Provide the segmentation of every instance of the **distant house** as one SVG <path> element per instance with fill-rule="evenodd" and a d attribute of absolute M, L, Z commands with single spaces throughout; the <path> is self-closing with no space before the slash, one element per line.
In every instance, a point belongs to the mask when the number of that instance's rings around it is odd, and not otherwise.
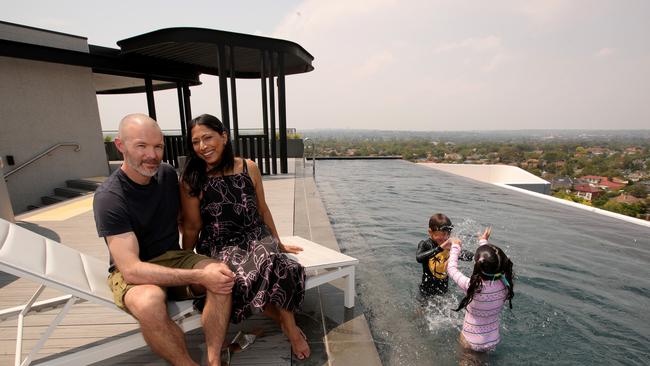
<path fill-rule="evenodd" d="M 624 149 L 624 154 L 629 155 L 637 154 L 641 154 L 643 151 L 644 150 L 640 147 L 628 147 Z"/>
<path fill-rule="evenodd" d="M 571 189 L 574 183 L 572 179 L 570 177 L 564 176 L 560 176 L 553 178 L 551 181 L 551 189 L 554 190 L 558 190 L 562 189 L 569 190 Z"/>
<path fill-rule="evenodd" d="M 445 153 L 444 155 L 444 159 L 448 161 L 458 161 L 463 160 L 463 156 L 457 153 Z"/>
<path fill-rule="evenodd" d="M 539 165 L 539 160 L 537 159 L 528 159 L 520 164 L 522 168 L 534 167 L 538 167 Z"/>
<path fill-rule="evenodd" d="M 634 172 L 632 172 L 629 174 L 627 176 L 628 179 L 634 182 L 636 182 L 644 178 L 645 174 L 641 173 L 643 172 L 636 171 Z"/>
<path fill-rule="evenodd" d="M 590 184 L 579 184 L 574 187 L 574 191 L 576 196 L 591 201 L 604 193 L 603 191 L 596 187 Z"/>
<path fill-rule="evenodd" d="M 606 180 L 607 178 L 608 177 L 591 175 L 587 175 L 578 178 L 580 181 L 593 184 L 598 184 L 604 179 Z"/>
<path fill-rule="evenodd" d="M 615 178 L 612 182 L 606 177 L 602 176 L 586 175 L 588 176 L 583 176 L 577 179 L 579 182 L 584 184 L 588 183 L 596 186 L 603 189 L 612 191 L 616 191 L 621 189 L 626 186 L 627 182 L 622 180 L 623 179 Z"/>
<path fill-rule="evenodd" d="M 591 155 L 596 156 L 607 155 L 611 155 L 612 151 L 607 148 L 599 147 L 591 147 L 586 149 L 586 151 Z"/>
<path fill-rule="evenodd" d="M 634 204 L 643 201 L 642 199 L 633 196 L 625 193 L 622 194 L 610 200 L 612 200 L 619 203 Z"/>

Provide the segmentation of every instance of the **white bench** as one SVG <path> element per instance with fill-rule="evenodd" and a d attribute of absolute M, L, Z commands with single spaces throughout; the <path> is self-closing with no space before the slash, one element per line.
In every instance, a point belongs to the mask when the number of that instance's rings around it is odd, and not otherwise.
<path fill-rule="evenodd" d="M 40 287 L 26 304 L 0 311 L 0 320 L 18 315 L 16 346 L 16 365 L 29 365 L 55 329 L 76 302 L 87 301 L 121 311 L 113 304 L 112 295 L 107 285 L 108 263 L 51 240 L 0 218 L 0 271 L 38 283 Z M 344 306 L 354 307 L 354 268 L 358 260 L 300 237 L 293 236 L 282 238 L 283 243 L 301 245 L 305 250 L 297 255 L 290 255 L 304 266 L 308 274 L 306 288 L 312 288 L 339 278 L 347 279 L 344 290 Z M 79 365 L 97 362 L 147 345 L 140 333 L 134 333 L 72 353 L 38 363 L 40 365 Z M 22 346 L 24 317 L 31 311 L 60 307 L 64 306 L 50 324 L 28 355 L 22 359 Z M 185 333 L 201 326 L 200 315 L 195 310 L 191 301 L 169 301 L 168 312 Z M 37 302 L 38 295 L 47 287 L 57 289 L 69 295 Z"/>

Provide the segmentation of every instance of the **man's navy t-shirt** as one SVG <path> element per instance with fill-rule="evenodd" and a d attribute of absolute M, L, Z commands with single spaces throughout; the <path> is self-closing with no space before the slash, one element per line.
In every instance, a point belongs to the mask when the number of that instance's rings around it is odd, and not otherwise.
<path fill-rule="evenodd" d="M 180 204 L 178 178 L 174 168 L 167 164 L 162 163 L 148 185 L 141 185 L 134 182 L 120 169 L 116 170 L 95 192 L 93 206 L 98 235 L 104 237 L 130 232 L 134 232 L 137 238 L 139 246 L 139 258 L 143 261 L 148 261 L 170 250 L 179 250 L 179 235 L 177 221 Z M 115 266 L 111 257 L 111 272 Z"/>

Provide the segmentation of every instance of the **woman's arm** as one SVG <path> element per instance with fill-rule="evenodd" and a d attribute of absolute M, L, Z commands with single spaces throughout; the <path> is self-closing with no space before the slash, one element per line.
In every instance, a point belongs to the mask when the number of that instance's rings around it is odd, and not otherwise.
<path fill-rule="evenodd" d="M 182 249 L 187 250 L 193 250 L 198 238 L 200 230 L 202 226 L 202 221 L 200 213 L 200 197 L 190 196 L 190 187 L 185 182 L 181 181 L 180 188 L 181 213 L 182 245 Z"/>
<path fill-rule="evenodd" d="M 247 164 L 248 170 L 254 185 L 256 195 L 258 211 L 264 222 L 269 228 L 273 237 L 277 240 L 280 250 L 284 252 L 296 254 L 303 250 L 301 247 L 293 245 L 285 245 L 281 243 L 272 215 L 265 201 L 264 191 L 260 172 L 255 162 L 244 159 L 244 163 Z"/>
<path fill-rule="evenodd" d="M 451 277 L 463 291 L 467 291 L 469 285 L 470 279 L 458 270 L 458 257 L 461 250 L 461 243 L 459 239 L 454 239 L 452 243 L 448 265 L 447 270 L 449 277 Z"/>

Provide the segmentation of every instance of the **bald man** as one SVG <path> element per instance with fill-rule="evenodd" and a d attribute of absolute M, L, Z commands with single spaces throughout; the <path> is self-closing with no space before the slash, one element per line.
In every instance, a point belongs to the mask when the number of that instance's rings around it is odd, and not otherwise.
<path fill-rule="evenodd" d="M 180 300 L 206 297 L 202 316 L 202 322 L 206 340 L 209 365 L 220 365 L 220 353 L 229 321 L 234 275 L 225 264 L 192 252 L 180 250 L 177 219 L 179 212 L 179 191 L 177 174 L 169 164 L 161 164 L 163 153 L 163 134 L 155 121 L 144 114 L 132 114 L 122 118 L 115 144 L 124 157 L 124 163 L 97 190 L 94 197 L 94 214 L 99 236 L 104 237 L 109 249 L 111 260 L 108 280 L 116 305 L 134 316 L 139 322 L 144 338 L 153 351 L 174 365 L 197 365 L 189 355 L 182 330 L 167 316 L 166 299 Z"/>

